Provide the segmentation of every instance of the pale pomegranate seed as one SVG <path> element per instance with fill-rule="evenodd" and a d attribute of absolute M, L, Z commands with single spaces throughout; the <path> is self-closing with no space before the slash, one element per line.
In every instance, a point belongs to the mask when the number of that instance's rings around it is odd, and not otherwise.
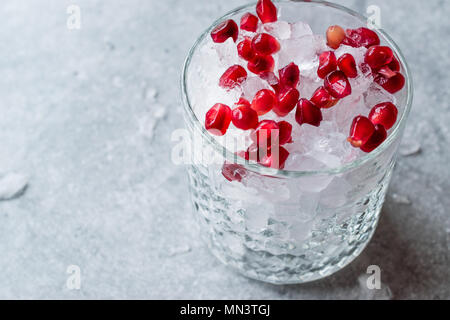
<path fill-rule="evenodd" d="M 286 161 L 289 156 L 289 152 L 283 147 L 279 146 L 278 148 L 274 148 L 270 150 L 269 151 L 265 156 L 263 156 L 259 163 L 264 166 L 276 169 L 283 169 Z"/>
<path fill-rule="evenodd" d="M 257 143 L 258 147 L 259 148 L 263 147 L 267 148 L 271 148 L 273 144 L 274 145 L 279 145 L 279 139 L 280 129 L 276 121 L 270 120 L 262 120 L 258 125 L 254 132 L 250 133 L 250 138 Z"/>
<path fill-rule="evenodd" d="M 330 94 L 325 88 L 325 87 L 321 86 L 314 92 L 310 100 L 313 104 L 319 108 L 323 108 L 325 109 L 333 107 L 338 101 L 338 99 L 336 99 L 332 96 Z"/>
<path fill-rule="evenodd" d="M 283 68 L 279 70 L 279 75 L 281 84 L 286 87 L 295 87 L 298 85 L 300 77 L 300 73 L 299 68 L 296 64 L 292 62 Z"/>
<path fill-rule="evenodd" d="M 231 121 L 231 109 L 226 105 L 220 103 L 216 103 L 206 114 L 205 119 L 205 127 L 210 133 L 214 135 L 221 136 L 225 134 L 228 128 Z"/>
<path fill-rule="evenodd" d="M 296 120 L 299 125 L 306 124 L 310 124 L 310 125 L 318 127 L 323 118 L 322 119 L 322 114 L 321 110 L 310 101 L 306 99 L 302 98 L 298 103 L 295 116 Z"/>
<path fill-rule="evenodd" d="M 368 141 L 359 148 L 364 152 L 368 153 L 374 150 L 375 149 L 385 141 L 387 137 L 387 133 L 385 128 L 381 125 L 375 125 L 374 133 L 373 133 Z"/>
<path fill-rule="evenodd" d="M 268 23 L 277 21 L 277 9 L 275 5 L 273 4 L 271 0 L 259 0 L 256 6 L 256 11 L 258 16 L 262 22 L 263 23 Z"/>
<path fill-rule="evenodd" d="M 380 44 L 380 40 L 377 34 L 373 31 L 367 28 L 361 28 L 355 29 L 347 29 L 346 33 L 346 37 L 343 41 L 343 44 L 348 45 L 354 47 L 364 47 L 368 48 L 372 46 Z"/>
<path fill-rule="evenodd" d="M 240 27 L 243 31 L 244 30 L 251 32 L 256 32 L 258 24 L 258 17 L 250 13 L 245 13 L 241 18 L 240 23 Z"/>
<path fill-rule="evenodd" d="M 256 55 L 250 62 L 249 60 L 247 67 L 252 73 L 259 74 L 267 72 L 273 72 L 275 62 L 272 56 L 268 56 Z"/>
<path fill-rule="evenodd" d="M 224 162 L 223 166 L 222 167 L 222 174 L 229 182 L 236 181 L 241 182 L 243 178 L 247 175 L 247 170 L 241 165 L 232 163 Z"/>
<path fill-rule="evenodd" d="M 255 54 L 252 47 L 252 42 L 251 38 L 247 37 L 245 37 L 242 41 L 238 43 L 237 48 L 238 56 L 247 61 L 251 61 L 255 56 Z"/>
<path fill-rule="evenodd" d="M 352 123 L 349 136 L 347 140 L 355 147 L 360 147 L 366 143 L 370 138 L 374 132 L 375 128 L 372 122 L 366 117 L 360 115 L 360 116 L 355 117 Z"/>
<path fill-rule="evenodd" d="M 387 130 L 393 127 L 397 119 L 398 114 L 398 110 L 395 105 L 390 102 L 385 102 L 375 105 L 371 110 L 369 114 L 369 118 L 374 125 L 380 124 Z"/>
<path fill-rule="evenodd" d="M 331 51 L 326 51 L 328 52 L 323 52 L 319 57 L 319 66 L 317 72 L 318 76 L 323 79 L 329 74 L 337 69 L 337 63 L 335 54 Z"/>
<path fill-rule="evenodd" d="M 392 61 L 393 56 L 393 52 L 392 49 L 386 46 L 373 46 L 368 49 L 365 55 L 365 61 L 372 69 L 376 69 L 388 64 Z"/>
<path fill-rule="evenodd" d="M 229 37 L 233 38 L 234 42 L 236 42 L 238 37 L 239 31 L 238 25 L 232 20 L 230 19 L 221 23 L 212 30 L 211 34 L 212 40 L 216 43 L 221 43 L 225 42 Z"/>
<path fill-rule="evenodd" d="M 221 77 L 219 81 L 219 86 L 223 88 L 230 89 L 231 89 L 241 84 L 242 84 L 242 82 L 246 80 L 247 76 L 247 72 L 246 71 L 242 66 L 239 65 L 235 65 L 228 68 Z"/>
<path fill-rule="evenodd" d="M 335 98 L 341 99 L 351 94 L 352 91 L 351 86 L 345 74 L 341 71 L 334 71 L 327 76 L 324 83 L 324 86 L 329 93 Z"/>
<path fill-rule="evenodd" d="M 251 108 L 256 111 L 259 115 L 263 115 L 267 113 L 274 108 L 277 104 L 278 103 L 277 98 L 274 93 L 270 90 L 266 89 L 261 89 L 263 90 L 258 91 L 255 96 L 251 104 Z"/>
<path fill-rule="evenodd" d="M 354 57 L 350 54 L 347 53 L 343 55 L 338 59 L 338 66 L 341 71 L 349 78 L 353 78 L 357 77 L 357 70 L 356 63 Z"/>
<path fill-rule="evenodd" d="M 326 32 L 327 41 L 327 45 L 332 48 L 335 49 L 339 48 L 339 47 L 346 36 L 346 34 L 343 28 L 337 25 L 335 25 L 329 27 Z"/>
<path fill-rule="evenodd" d="M 244 130 L 255 129 L 258 124 L 258 116 L 257 112 L 250 107 L 250 103 L 246 100 L 241 98 L 235 106 L 237 107 L 232 110 L 232 123 L 238 128 Z"/>
<path fill-rule="evenodd" d="M 287 143 L 291 143 L 292 141 L 292 126 L 289 122 L 285 121 L 281 121 L 277 123 L 280 131 L 279 132 L 279 144 L 282 145 L 286 144 Z"/>
<path fill-rule="evenodd" d="M 285 116 L 291 112 L 295 107 L 300 97 L 300 93 L 297 89 L 290 87 L 288 87 L 284 89 L 278 94 L 278 104 L 277 104 L 273 107 L 273 111 L 280 117 Z"/>
<path fill-rule="evenodd" d="M 397 72 L 396 72 L 392 70 L 387 66 L 384 66 L 377 70 L 377 73 L 381 74 L 383 76 L 388 79 L 392 78 L 392 77 L 396 76 Z"/>
<path fill-rule="evenodd" d="M 401 90 L 404 86 L 406 81 L 404 77 L 401 73 L 397 72 L 396 71 L 396 75 L 390 78 L 385 78 L 384 76 L 380 75 L 379 74 L 376 78 L 375 76 L 375 81 L 387 91 L 392 94 L 393 94 Z"/>
<path fill-rule="evenodd" d="M 271 34 L 264 33 L 260 33 L 255 36 L 252 41 L 252 47 L 254 51 L 258 54 L 263 55 L 270 55 L 275 53 L 279 51 L 280 49 L 280 45 L 277 39 L 270 35 Z"/>

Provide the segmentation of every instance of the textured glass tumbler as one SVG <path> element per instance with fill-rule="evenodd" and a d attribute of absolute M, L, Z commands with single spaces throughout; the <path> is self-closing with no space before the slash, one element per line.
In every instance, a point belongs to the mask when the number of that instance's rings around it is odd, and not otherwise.
<path fill-rule="evenodd" d="M 192 139 L 190 163 L 188 167 L 191 195 L 195 213 L 201 227 L 201 234 L 214 255 L 224 263 L 232 267 L 248 277 L 277 284 L 301 283 L 323 278 L 341 269 L 359 255 L 370 240 L 375 230 L 395 163 L 397 151 L 412 102 L 412 85 L 408 67 L 399 49 L 387 34 L 378 29 L 381 42 L 392 47 L 402 64 L 402 72 L 406 78 L 406 87 L 396 96 L 399 113 L 399 120 L 386 141 L 373 152 L 341 167 L 330 170 L 301 172 L 297 171 L 275 170 L 247 163 L 222 146 L 204 129 L 202 121 L 196 114 L 190 98 L 194 94 L 199 94 L 196 87 L 198 63 L 195 59 L 196 53 L 205 44 L 213 27 L 225 19 L 239 21 L 242 14 L 253 9 L 255 3 L 237 9 L 216 21 L 197 41 L 191 50 L 185 64 L 182 77 L 182 93 L 185 110 L 185 121 Z M 338 24 L 348 28 L 366 26 L 366 19 L 357 13 L 341 6 L 321 1 L 277 1 L 281 20 L 292 22 L 303 21 L 310 24 L 314 34 L 324 34 L 328 26 Z M 225 180 L 221 172 L 224 161 L 242 165 L 247 174 L 241 182 Z M 210 149 L 220 161 L 207 165 L 201 159 L 206 149 Z"/>

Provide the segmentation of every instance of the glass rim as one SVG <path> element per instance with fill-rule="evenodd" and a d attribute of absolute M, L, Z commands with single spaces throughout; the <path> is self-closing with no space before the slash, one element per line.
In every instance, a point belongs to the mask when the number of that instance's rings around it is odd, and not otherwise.
<path fill-rule="evenodd" d="M 213 28 L 226 19 L 255 6 L 256 2 L 244 5 L 236 8 L 219 18 L 199 36 L 189 51 L 183 65 L 180 84 L 183 103 L 185 111 L 189 118 L 193 123 L 193 127 L 200 132 L 202 137 L 218 152 L 221 152 L 226 161 L 242 165 L 247 170 L 264 175 L 281 178 L 288 177 L 298 177 L 320 175 L 334 175 L 343 173 L 360 167 L 372 160 L 384 152 L 396 139 L 402 132 L 405 127 L 411 109 L 413 98 L 413 86 L 412 79 L 409 67 L 400 49 L 392 38 L 381 28 L 375 30 L 391 47 L 404 69 L 406 84 L 404 88 L 407 90 L 407 94 L 404 112 L 387 138 L 381 145 L 371 152 L 350 162 L 337 167 L 323 170 L 299 171 L 269 168 L 256 163 L 252 163 L 240 157 L 238 157 L 223 146 L 206 130 L 192 108 L 187 90 L 187 74 L 192 58 L 201 42 L 209 35 Z M 365 26 L 367 19 L 365 16 L 344 6 L 320 0 L 283 0 L 274 2 L 281 3 L 288 3 L 317 4 L 333 8 L 348 14 L 360 20 Z"/>

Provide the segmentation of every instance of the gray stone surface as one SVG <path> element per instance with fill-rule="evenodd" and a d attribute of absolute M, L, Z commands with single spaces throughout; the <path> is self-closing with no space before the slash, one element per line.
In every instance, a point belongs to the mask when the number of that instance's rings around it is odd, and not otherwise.
<path fill-rule="evenodd" d="M 273 286 L 246 279 L 226 268 L 213 258 L 199 240 L 188 200 L 185 168 L 170 163 L 170 132 L 182 125 L 178 80 L 184 57 L 197 36 L 218 16 L 243 3 L 238 0 L 157 1 L 119 0 L 103 1 L 73 0 L 81 9 L 81 30 L 68 30 L 66 25 L 68 1 L 27 1 L 7 0 L 0 7 L 2 20 L 0 66 L 0 175 L 15 172 L 28 177 L 29 187 L 21 197 L 0 202 L 0 298 L 79 298 L 293 299 L 413 298 L 437 299 L 450 298 L 450 221 L 449 82 L 450 59 L 448 55 L 450 27 L 450 3 L 445 0 L 410 0 L 336 1 L 363 12 L 368 4 L 378 4 L 382 10 L 382 23 L 404 51 L 413 71 L 415 83 L 415 102 L 406 134 L 405 144 L 420 143 L 421 152 L 399 159 L 379 227 L 372 241 L 360 257 L 342 271 L 326 279 L 305 285 Z M 382 268 L 382 281 L 391 291 L 371 292 L 361 286 L 366 268 L 374 263 Z M 67 267 L 73 264 L 81 268 L 81 290 L 70 290 L 66 287 Z"/>

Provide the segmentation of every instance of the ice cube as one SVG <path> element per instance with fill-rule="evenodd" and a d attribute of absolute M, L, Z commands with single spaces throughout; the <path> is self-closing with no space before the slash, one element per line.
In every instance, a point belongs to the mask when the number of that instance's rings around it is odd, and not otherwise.
<path fill-rule="evenodd" d="M 271 89 L 270 85 L 266 82 L 268 81 L 263 80 L 259 77 L 248 77 L 246 81 L 242 84 L 242 91 L 245 98 L 251 102 L 256 93 L 260 90 L 265 89 Z"/>
<path fill-rule="evenodd" d="M 294 39 L 303 37 L 304 36 L 309 36 L 313 35 L 313 33 L 309 24 L 299 21 L 300 22 L 290 23 L 291 33 L 291 38 L 295 38 Z"/>
<path fill-rule="evenodd" d="M 279 54 L 279 66 L 284 66 L 292 62 L 298 65 L 301 71 L 311 69 L 318 64 L 318 58 L 316 54 L 315 44 L 315 40 L 314 36 L 308 35 L 300 38 L 293 39 L 293 38 L 281 41 L 281 47 L 282 49 Z"/>
<path fill-rule="evenodd" d="M 291 37 L 291 27 L 288 22 L 282 21 L 276 21 L 276 22 L 264 24 L 264 31 L 268 33 L 273 36 L 279 40 L 283 40 L 287 39 Z"/>
<path fill-rule="evenodd" d="M 361 65 L 364 61 L 364 57 L 367 50 L 365 47 L 356 48 L 349 46 L 345 45 L 341 45 L 335 52 L 336 58 L 339 59 L 342 55 L 347 53 L 352 55 L 354 58 L 357 66 Z"/>
<path fill-rule="evenodd" d="M 233 40 L 232 38 L 228 38 L 224 43 L 216 43 L 213 45 L 216 51 L 219 58 L 219 60 L 222 66 L 229 67 L 236 64 L 239 64 L 239 57 L 237 53 L 237 48 L 236 44 Z"/>
<path fill-rule="evenodd" d="M 364 95 L 364 99 L 366 106 L 370 109 L 374 106 L 380 103 L 385 102 L 390 102 L 394 104 L 396 104 L 396 100 L 395 96 L 389 93 L 377 84 L 376 83 L 372 83 L 372 84 Z"/>

